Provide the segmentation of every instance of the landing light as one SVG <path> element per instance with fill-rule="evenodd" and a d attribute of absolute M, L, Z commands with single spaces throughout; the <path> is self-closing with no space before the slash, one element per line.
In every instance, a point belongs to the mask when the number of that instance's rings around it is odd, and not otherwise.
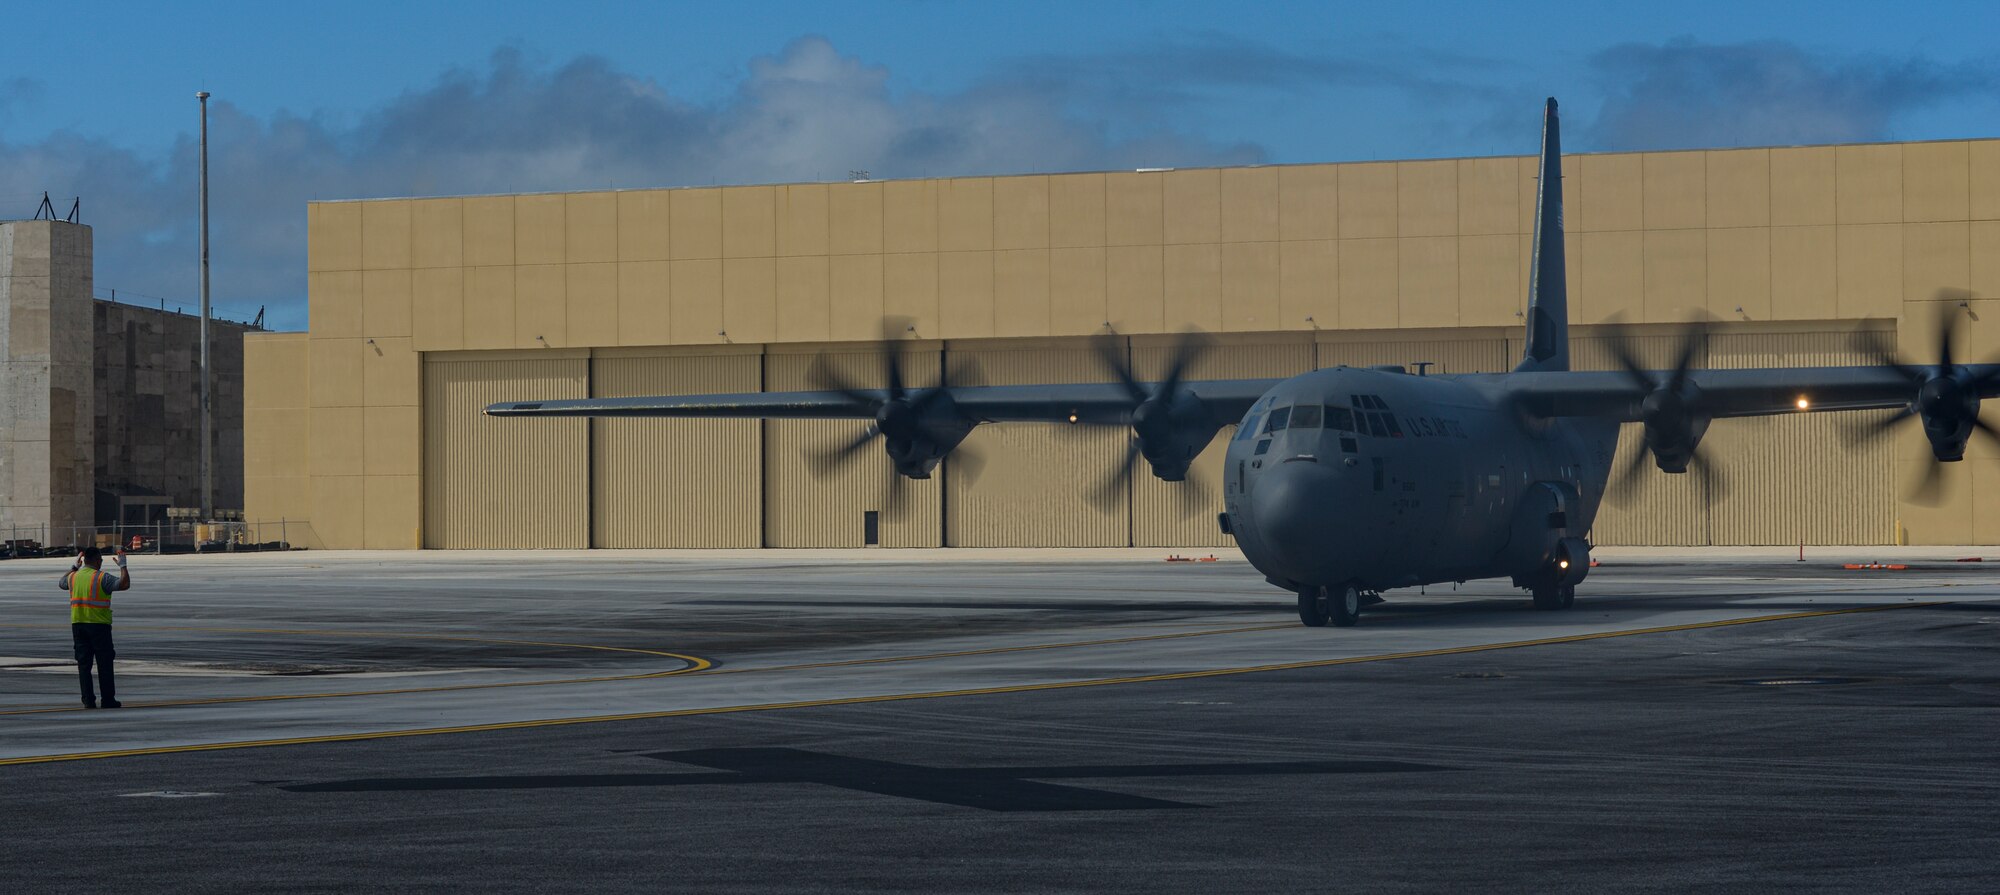
<path fill-rule="evenodd" d="M 1078 422 L 1078 414 L 1073 410 L 1067 417 L 1069 423 L 1074 424 Z"/>
<path fill-rule="evenodd" d="M 1799 410 L 1804 411 L 1809 409 L 1810 405 L 1808 398 L 1804 396 L 1799 396 L 1796 401 L 1796 405 Z"/>
<path fill-rule="evenodd" d="M 1565 559 L 1563 560 L 1559 560 L 1558 565 L 1559 569 L 1565 570 L 1570 567 L 1570 562 Z"/>

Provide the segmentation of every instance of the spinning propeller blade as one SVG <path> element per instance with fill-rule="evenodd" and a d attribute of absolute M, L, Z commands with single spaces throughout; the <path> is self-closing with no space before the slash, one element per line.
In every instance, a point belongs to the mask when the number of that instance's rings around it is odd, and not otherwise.
<path fill-rule="evenodd" d="M 837 393 L 872 410 L 876 419 L 851 439 L 823 449 L 807 451 L 805 459 L 816 476 L 828 476 L 851 464 L 876 438 L 884 439 L 893 459 L 914 440 L 938 437 L 927 418 L 949 395 L 952 384 L 980 381 L 980 370 L 968 360 L 958 359 L 941 371 L 938 382 L 927 388 L 911 389 L 905 369 L 903 353 L 892 344 L 883 349 L 879 357 L 883 388 L 874 390 L 861 388 L 822 357 L 815 358 L 808 371 L 808 381 L 814 389 Z M 902 473 L 892 469 L 885 483 L 881 509 L 886 514 L 899 513 L 905 492 Z M 976 478 L 983 459 L 957 447 L 952 453 L 969 480 Z M 885 330 L 892 340 L 900 335 L 896 320 L 885 320 Z"/>
<path fill-rule="evenodd" d="M 1963 316 L 1954 310 L 1940 317 L 1934 341 L 1936 364 L 1928 366 L 1914 365 L 1902 359 L 1889 346 L 1887 337 L 1880 331 L 1858 331 L 1853 338 L 1853 348 L 1874 363 L 1892 369 L 1910 383 L 1913 390 L 1911 403 L 1895 414 L 1850 427 L 1846 434 L 1851 445 L 1860 446 L 1876 442 L 1907 420 L 1917 419 L 1920 424 L 1927 413 L 1947 424 L 1970 424 L 1969 435 L 2000 441 L 2000 433 L 1978 416 L 1978 394 L 2000 379 L 2000 372 L 1988 371 L 1976 377 L 1956 366 L 1952 350 Z M 1942 461 L 1933 452 L 1931 460 L 1908 489 L 1907 499 L 1916 504 L 1934 506 L 1942 499 Z M 1965 306 L 1973 294 L 1964 289 L 1940 288 L 1933 297 L 1942 307 Z"/>
<path fill-rule="evenodd" d="M 1180 335 L 1172 346 L 1163 378 L 1151 387 L 1140 381 L 1131 363 L 1123 340 L 1113 335 L 1101 335 L 1093 340 L 1093 349 L 1102 365 L 1123 388 L 1129 400 L 1120 428 L 1130 425 L 1131 434 L 1123 457 L 1100 482 L 1086 493 L 1086 500 L 1099 510 L 1110 511 L 1130 493 L 1136 465 L 1145 451 L 1148 439 L 1172 437 L 1174 403 L 1179 396 L 1188 371 L 1208 350 L 1211 340 L 1197 332 L 1189 331 Z M 1184 490 L 1197 493 L 1202 490 L 1191 479 L 1181 483 Z M 1077 425 L 1107 425 L 1094 422 L 1081 422 Z"/>
<path fill-rule="evenodd" d="M 1699 391 L 1690 387 L 1689 374 L 1707 332 L 1707 321 L 1697 319 L 1681 333 L 1671 367 L 1663 378 L 1640 362 L 1632 336 L 1621 323 L 1612 324 L 1604 340 L 1617 365 L 1633 383 L 1632 398 L 1642 406 L 1641 444 L 1617 475 L 1606 494 L 1615 504 L 1629 506 L 1642 482 L 1648 458 L 1662 466 L 1685 455 L 1685 469 L 1694 473 L 1707 501 L 1720 500 L 1726 493 L 1727 481 L 1718 463 L 1700 448 L 1699 427 L 1706 423 Z"/>

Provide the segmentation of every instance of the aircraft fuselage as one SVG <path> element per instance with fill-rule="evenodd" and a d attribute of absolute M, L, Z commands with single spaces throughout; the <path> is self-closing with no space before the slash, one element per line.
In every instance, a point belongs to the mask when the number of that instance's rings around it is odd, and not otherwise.
<path fill-rule="evenodd" d="M 1618 424 L 1588 419 L 1538 419 L 1513 411 L 1502 383 L 1445 376 L 1420 376 L 1375 369 L 1336 367 L 1303 374 L 1277 385 L 1247 413 L 1227 448 L 1224 493 L 1229 528 L 1250 561 L 1273 582 L 1288 588 L 1353 585 L 1367 591 L 1482 578 L 1531 575 L 1550 560 L 1558 542 L 1588 532 L 1608 479 Z"/>

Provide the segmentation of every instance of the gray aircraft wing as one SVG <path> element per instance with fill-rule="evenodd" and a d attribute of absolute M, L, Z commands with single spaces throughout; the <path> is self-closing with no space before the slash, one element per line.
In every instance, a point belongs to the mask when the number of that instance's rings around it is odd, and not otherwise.
<path fill-rule="evenodd" d="M 872 419 L 891 393 L 885 389 L 859 389 L 847 391 L 805 391 L 500 402 L 486 408 L 487 415 L 507 417 L 623 417 L 825 419 Z M 984 423 L 1033 421 L 1056 422 L 1124 423 L 1135 404 L 1126 386 L 1116 383 L 1005 386 L 951 386 L 946 389 L 957 412 L 965 420 Z M 1180 389 L 1199 398 L 1209 418 L 1219 424 L 1238 420 L 1278 379 L 1194 380 L 1180 383 Z M 933 389 L 912 389 L 914 395 Z"/>
<path fill-rule="evenodd" d="M 1832 367 L 1713 369 L 1684 371 L 1685 381 L 1698 393 L 1701 409 L 1716 419 L 1822 411 L 1908 408 L 1918 397 L 1918 390 L 1907 373 L 1891 366 Z M 1464 375 L 1456 378 L 1472 383 L 1484 383 L 1507 394 L 1535 415 L 1565 417 L 1598 417 L 1630 422 L 1643 419 L 1643 402 L 1650 389 L 1626 371 L 1579 372 L 1554 371 Z M 2000 365 L 1965 365 L 1958 368 L 1964 381 L 1974 383 L 1980 398 L 2000 397 Z M 1642 373 L 1654 383 L 1666 383 L 1672 371 Z"/>

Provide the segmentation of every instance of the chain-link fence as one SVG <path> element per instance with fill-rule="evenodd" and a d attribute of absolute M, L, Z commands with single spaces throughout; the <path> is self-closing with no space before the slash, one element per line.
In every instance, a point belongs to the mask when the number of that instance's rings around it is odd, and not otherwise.
<path fill-rule="evenodd" d="M 171 521 L 149 524 L 126 524 L 87 526 L 0 527 L 0 559 L 72 555 L 85 546 L 95 546 L 108 552 L 121 546 L 131 553 L 204 553 L 295 549 L 290 537 L 304 534 L 305 523 L 271 522 L 213 522 Z"/>

